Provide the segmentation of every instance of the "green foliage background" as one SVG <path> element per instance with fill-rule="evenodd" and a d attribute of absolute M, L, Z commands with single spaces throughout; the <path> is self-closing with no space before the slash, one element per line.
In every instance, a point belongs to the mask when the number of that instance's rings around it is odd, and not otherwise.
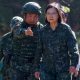
<path fill-rule="evenodd" d="M 10 30 L 9 26 L 11 18 L 15 16 L 21 16 L 21 9 L 23 5 L 27 2 L 31 1 L 35 1 L 39 3 L 44 9 L 47 4 L 46 0 L 0 0 L 0 36 L 2 36 L 2 35 Z M 42 13 L 42 17 L 40 19 L 43 23 L 43 18 L 44 20 L 43 15 Z"/>
<path fill-rule="evenodd" d="M 69 24 L 70 24 L 72 28 L 76 33 L 79 46 L 79 51 L 80 49 L 80 0 L 0 0 L 0 37 L 4 34 L 10 31 L 10 26 L 9 28 L 10 20 L 13 18 L 11 17 L 17 16 L 21 16 L 21 9 L 22 7 L 26 2 L 33 1 L 37 2 L 41 5 L 43 14 L 41 16 L 40 20 L 44 25 L 44 18 L 45 20 L 44 11 L 48 3 L 56 1 L 62 4 L 62 5 L 70 7 L 70 11 L 68 19 L 69 20 Z M 3 80 L 1 79 L 2 77 L 2 75 L 0 73 L 0 80 Z"/>
<path fill-rule="evenodd" d="M 9 23 L 10 25 L 10 21 L 13 16 L 21 16 L 21 8 L 26 2 L 33 1 L 37 2 L 41 5 L 43 14 L 41 16 L 40 20 L 44 25 L 44 10 L 46 7 L 48 3 L 56 1 L 61 3 L 63 5 L 70 7 L 71 11 L 69 15 L 68 21 L 69 19 L 69 24 L 70 24 L 72 28 L 76 33 L 79 44 L 80 44 L 80 35 L 79 37 L 80 33 L 80 5 L 79 7 L 80 3 L 80 0 L 0 0 L 0 36 L 1 36 L 6 33 L 10 30 Z"/>

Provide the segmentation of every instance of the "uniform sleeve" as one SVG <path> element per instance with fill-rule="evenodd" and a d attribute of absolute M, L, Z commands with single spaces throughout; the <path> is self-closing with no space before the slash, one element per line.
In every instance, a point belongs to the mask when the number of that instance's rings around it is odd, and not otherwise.
<path fill-rule="evenodd" d="M 34 61 L 34 70 L 36 71 L 40 71 L 40 67 L 42 56 L 43 51 L 41 38 L 39 35 L 39 40 L 37 46 L 37 48 Z"/>
<path fill-rule="evenodd" d="M 26 37 L 25 32 L 25 28 L 19 27 L 16 29 L 15 28 L 13 35 L 14 33 L 13 37 L 14 35 L 14 38 L 22 39 L 22 38 Z"/>
<path fill-rule="evenodd" d="M 79 56 L 79 61 L 76 68 L 79 72 L 80 69 L 80 54 Z"/>
<path fill-rule="evenodd" d="M 0 73 L 3 72 L 3 61 L 4 59 L 3 54 L 2 43 L 2 36 L 0 39 Z"/>
<path fill-rule="evenodd" d="M 71 62 L 71 66 L 72 66 L 76 67 L 79 61 L 79 52 L 78 45 L 75 34 L 71 29 L 69 26 L 67 29 L 66 35 L 67 33 L 66 38 L 67 36 L 67 45 L 70 57 Z"/>
<path fill-rule="evenodd" d="M 2 38 L 0 38 L 0 60 L 1 60 L 3 56 L 2 45 Z"/>

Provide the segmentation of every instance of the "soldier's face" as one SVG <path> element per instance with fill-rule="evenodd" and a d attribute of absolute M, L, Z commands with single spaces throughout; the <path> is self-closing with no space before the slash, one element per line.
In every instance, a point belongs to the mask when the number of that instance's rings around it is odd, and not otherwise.
<path fill-rule="evenodd" d="M 31 13 L 27 13 L 24 18 L 24 21 L 29 24 L 37 24 L 38 20 L 39 20 L 39 16 L 37 14 Z"/>
<path fill-rule="evenodd" d="M 47 21 L 51 23 L 56 22 L 57 22 L 59 17 L 58 14 L 57 10 L 53 7 L 51 8 L 49 8 L 46 13 L 46 17 Z"/>

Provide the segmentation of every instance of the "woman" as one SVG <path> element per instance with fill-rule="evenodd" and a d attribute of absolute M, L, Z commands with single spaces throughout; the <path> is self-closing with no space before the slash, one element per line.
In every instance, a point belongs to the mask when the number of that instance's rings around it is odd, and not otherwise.
<path fill-rule="evenodd" d="M 42 47 L 40 51 L 40 53 L 42 49 L 42 55 L 41 74 L 42 72 L 41 76 L 41 80 L 71 80 L 71 75 L 73 75 L 77 74 L 76 67 L 76 66 L 78 62 L 78 58 L 79 54 L 76 38 L 74 34 L 69 25 L 65 24 L 63 24 L 61 23 L 61 19 L 58 7 L 57 7 L 53 4 L 49 4 L 46 9 L 45 12 L 46 23 L 45 27 L 41 30 L 41 41 Z M 40 50 L 40 47 L 39 48 Z M 45 76 L 42 76 L 43 75 Z"/>

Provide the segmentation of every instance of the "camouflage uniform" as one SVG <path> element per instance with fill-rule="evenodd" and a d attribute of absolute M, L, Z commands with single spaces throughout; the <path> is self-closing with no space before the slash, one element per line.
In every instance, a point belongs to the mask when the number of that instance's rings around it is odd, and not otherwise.
<path fill-rule="evenodd" d="M 59 23 L 55 30 L 53 30 L 51 29 L 49 24 L 48 24 L 42 29 L 40 33 L 41 33 L 41 39 L 40 43 L 41 42 L 38 49 L 38 53 L 41 55 L 42 52 L 42 62 L 41 66 L 42 64 L 41 71 L 42 71 L 41 74 L 42 72 L 41 76 L 41 80 L 71 80 L 71 76 L 69 72 L 69 67 L 72 66 L 76 67 L 76 66 L 78 63 L 78 56 L 79 58 L 78 54 L 79 55 L 77 43 L 75 36 L 73 32 L 70 27 L 70 26 L 63 24 Z M 36 57 L 39 59 L 40 56 Z M 39 63 L 39 61 L 36 62 Z"/>
<path fill-rule="evenodd" d="M 0 53 L 1 54 L 2 54 L 4 59 L 3 60 L 3 65 L 2 63 L 3 67 L 3 69 L 2 67 L 3 71 L 2 69 L 3 75 L 4 80 L 8 79 L 10 77 L 6 75 L 6 72 L 9 67 L 10 59 L 11 59 L 12 49 L 12 33 L 10 32 L 2 36 L 1 40 L 0 44 L 1 42 Z"/>
<path fill-rule="evenodd" d="M 36 57 L 37 44 L 39 39 L 39 31 L 42 26 L 43 28 L 43 25 L 41 23 L 37 22 L 37 23 L 33 25 L 29 24 L 28 25 L 26 21 L 25 23 L 25 19 L 18 30 L 16 30 L 15 34 L 14 32 L 13 41 L 13 54 L 11 60 L 12 76 L 12 80 L 32 80 L 36 79 L 34 77 L 34 70 L 35 72 L 34 67 L 35 69 L 34 65 L 35 63 L 33 62 L 35 62 L 34 58 Z M 33 13 L 38 15 L 39 17 L 41 13 L 41 7 L 35 2 L 29 2 L 25 4 L 22 8 L 22 13 L 24 16 L 28 13 L 32 13 L 33 15 Z M 31 27 L 31 29 L 33 32 L 33 36 L 29 36 L 27 35 L 26 37 L 25 33 L 25 29 L 26 31 L 28 27 Z"/>
<path fill-rule="evenodd" d="M 3 57 L 0 61 L 0 80 L 3 80 L 3 71 L 2 73 L 3 65 L 3 59 L 4 59 Z"/>
<path fill-rule="evenodd" d="M 19 30 L 21 30 L 17 32 L 17 33 L 13 38 L 13 55 L 11 59 L 11 67 L 13 70 L 13 74 L 15 79 L 12 80 L 19 80 L 17 79 L 21 80 L 25 80 L 28 79 L 28 76 L 30 80 L 31 79 L 33 75 L 34 78 L 33 72 L 35 71 L 33 71 L 34 65 L 34 58 L 37 57 L 36 54 L 37 45 L 39 37 L 39 31 L 42 26 L 43 28 L 42 24 L 38 23 L 40 24 L 34 25 L 30 25 L 24 22 L 23 22 Z M 24 31 L 24 30 L 28 28 L 28 27 L 32 27 L 31 28 L 34 34 L 34 36 L 25 36 Z M 14 75 L 15 74 L 17 75 Z"/>
<path fill-rule="evenodd" d="M 10 61 L 12 56 L 13 50 L 13 30 L 16 31 L 20 25 L 23 20 L 21 17 L 17 16 L 13 17 L 10 24 L 11 30 L 11 31 L 2 36 L 0 42 L 0 54 L 4 55 L 3 56 L 2 60 L 3 58 L 3 64 L 2 62 L 3 68 L 2 72 L 3 70 L 3 74 L 4 80 L 8 80 L 6 79 L 10 80 L 10 74 L 9 76 L 10 73 L 10 69 L 11 71 L 10 66 Z M 15 29 L 15 27 L 16 27 L 16 28 Z"/>

